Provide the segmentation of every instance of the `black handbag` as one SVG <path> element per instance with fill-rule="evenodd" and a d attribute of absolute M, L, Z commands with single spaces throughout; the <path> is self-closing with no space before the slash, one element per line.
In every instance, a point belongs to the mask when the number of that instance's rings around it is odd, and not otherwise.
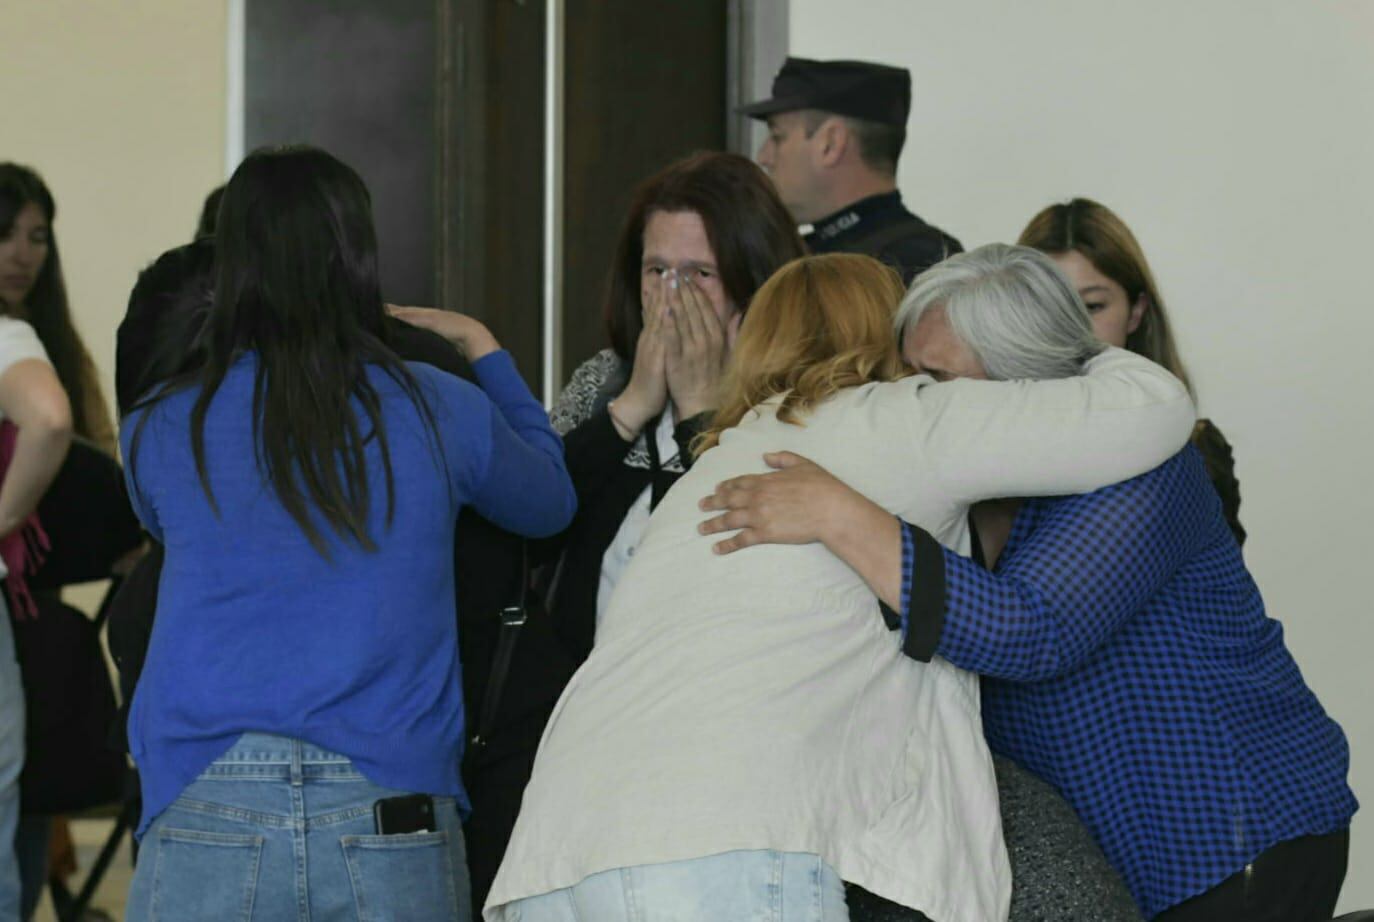
<path fill-rule="evenodd" d="M 520 807 L 524 787 L 529 778 L 545 723 L 577 664 L 556 635 L 540 592 L 536 569 L 531 567 L 529 547 L 522 542 L 514 589 L 492 619 L 490 607 L 482 617 L 468 619 L 461 641 L 473 680 L 471 698 L 476 710 L 475 730 L 470 736 L 462 767 L 463 781 L 474 808 L 464 827 L 472 896 L 478 914 L 501 862 Z"/>

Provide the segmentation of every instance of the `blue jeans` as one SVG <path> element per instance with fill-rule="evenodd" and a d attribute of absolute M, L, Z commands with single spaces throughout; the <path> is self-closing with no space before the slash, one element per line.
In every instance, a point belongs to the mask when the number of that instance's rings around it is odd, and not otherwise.
<path fill-rule="evenodd" d="M 0 922 L 13 922 L 20 918 L 21 887 L 18 861 L 14 845 L 20 812 L 19 779 L 24 759 L 25 706 L 19 668 L 16 658 L 11 624 L 3 596 L 0 590 Z"/>
<path fill-rule="evenodd" d="M 290 738 L 246 733 L 151 824 L 144 835 L 126 910 L 127 922 L 146 920 L 275 922 L 340 920 L 428 922 L 470 921 L 471 909 L 464 843 L 456 805 L 452 797 L 434 797 L 437 832 L 376 836 L 372 806 L 376 800 L 406 793 L 379 787 L 361 775 L 347 758 Z"/>
<path fill-rule="evenodd" d="M 772 922 L 849 922 L 843 884 L 835 872 L 816 855 L 757 850 L 729 852 L 690 860 L 625 868 L 594 874 L 573 887 L 517 901 L 510 905 L 511 917 L 521 922 Z"/>

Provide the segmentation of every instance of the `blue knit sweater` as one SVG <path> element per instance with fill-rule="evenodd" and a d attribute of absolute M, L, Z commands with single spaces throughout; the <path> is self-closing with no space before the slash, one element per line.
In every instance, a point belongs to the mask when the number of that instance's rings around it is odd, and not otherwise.
<path fill-rule="evenodd" d="M 554 534 L 566 526 L 576 507 L 560 441 L 504 351 L 474 363 L 481 389 L 425 365 L 408 365 L 437 420 L 437 445 L 402 388 L 378 366 L 367 371 L 380 399 L 393 472 L 394 510 L 388 524 L 383 466 L 376 438 L 367 447 L 374 553 L 337 537 L 321 518 L 329 556 L 319 554 L 277 499 L 256 458 L 251 424 L 255 355 L 234 363 L 209 407 L 204 444 L 217 514 L 198 482 L 188 431 L 196 389 L 175 394 L 126 418 L 121 436 L 135 508 L 149 532 L 167 547 L 155 625 L 129 721 L 130 748 L 140 771 L 145 808 L 139 833 L 244 732 L 255 731 L 302 739 L 348 756 L 367 777 L 385 787 L 466 799 L 458 772 L 465 736 L 454 599 L 453 532 L 459 509 L 467 504 L 501 527 L 530 536 Z M 146 414 L 135 452 L 132 438 Z"/>

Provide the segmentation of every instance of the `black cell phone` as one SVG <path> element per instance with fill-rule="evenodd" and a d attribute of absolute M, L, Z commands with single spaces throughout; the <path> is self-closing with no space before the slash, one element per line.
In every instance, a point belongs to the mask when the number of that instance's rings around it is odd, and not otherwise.
<path fill-rule="evenodd" d="M 374 802 L 374 817 L 377 835 L 400 835 L 421 832 L 437 831 L 433 799 L 429 795 L 415 794 L 382 799 Z"/>

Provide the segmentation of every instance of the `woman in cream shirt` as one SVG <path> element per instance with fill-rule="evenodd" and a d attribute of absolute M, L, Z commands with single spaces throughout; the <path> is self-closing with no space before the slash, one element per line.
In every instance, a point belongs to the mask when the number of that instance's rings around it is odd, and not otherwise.
<path fill-rule="evenodd" d="M 1196 415 L 1182 384 L 1158 366 L 1095 341 L 1081 301 L 1045 256 L 1027 249 L 993 244 L 952 258 L 918 277 L 906 299 L 955 310 L 956 302 L 978 301 L 977 324 L 957 331 L 975 351 L 1014 352 L 1021 380 L 938 383 L 927 374 L 905 378 L 891 321 L 902 291 L 894 273 L 867 257 L 833 254 L 790 262 L 760 290 L 739 335 L 715 423 L 693 468 L 664 498 L 609 604 L 593 653 L 569 684 L 547 727 L 517 826 L 484 912 L 488 920 L 748 919 L 768 908 L 788 919 L 846 919 L 841 878 L 944 922 L 985 922 L 1006 917 L 1011 886 L 990 759 L 982 734 L 977 677 L 938 659 L 924 664 L 908 659 L 862 578 L 819 545 L 759 547 L 747 555 L 715 556 L 696 500 L 722 479 L 762 470 L 766 450 L 806 454 L 904 520 L 920 523 L 946 545 L 967 553 L 969 504 L 992 497 L 1084 492 L 1149 470 L 1175 453 L 1187 440 Z"/>

